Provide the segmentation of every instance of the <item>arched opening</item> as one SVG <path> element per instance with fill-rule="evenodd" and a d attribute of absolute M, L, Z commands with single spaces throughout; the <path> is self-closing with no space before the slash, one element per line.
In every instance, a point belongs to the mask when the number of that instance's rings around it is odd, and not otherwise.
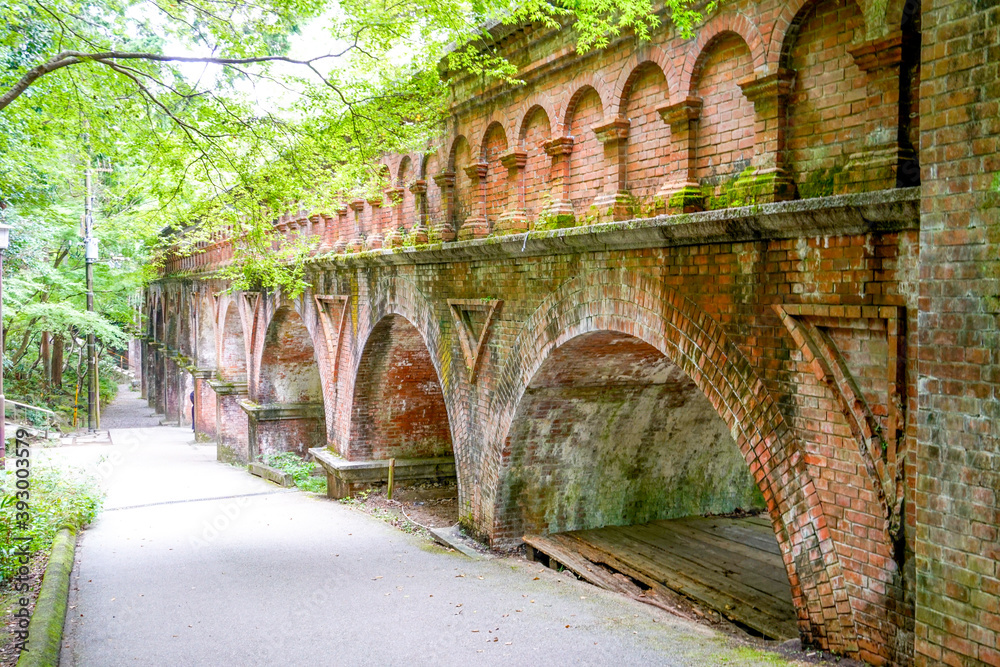
<path fill-rule="evenodd" d="M 494 122 L 488 128 L 483 140 L 482 151 L 482 159 L 487 163 L 486 188 L 486 217 L 489 225 L 493 226 L 507 208 L 508 202 L 508 169 L 501 163 L 501 158 L 506 154 L 508 146 L 506 134 L 503 127 L 500 123 Z"/>
<path fill-rule="evenodd" d="M 587 578 L 597 572 L 627 574 L 655 597 L 672 588 L 768 637 L 793 637 L 799 635 L 789 582 L 762 495 L 728 426 L 693 380 L 658 349 L 635 337 L 610 330 L 578 335 L 554 349 L 530 380 L 516 411 L 505 444 L 506 471 L 499 510 L 525 537 L 530 553 L 543 562 L 554 560 Z"/>
<path fill-rule="evenodd" d="M 523 183 L 525 213 L 529 221 L 533 222 L 537 220 L 549 197 L 548 184 L 550 179 L 549 170 L 551 159 L 545 152 L 544 145 L 551 137 L 550 121 L 543 107 L 535 106 L 527 115 L 522 124 L 520 142 L 521 148 L 526 154 Z"/>
<path fill-rule="evenodd" d="M 623 93 L 622 107 L 629 122 L 629 133 L 626 157 L 626 186 L 630 194 L 644 204 L 649 204 L 667 176 L 667 167 L 670 163 L 670 126 L 662 120 L 658 110 L 666 104 L 668 93 L 665 76 L 658 65 L 647 61 L 639 66 L 631 75 Z"/>
<path fill-rule="evenodd" d="M 706 202 L 708 208 L 726 207 L 733 204 L 729 195 L 741 173 L 750 167 L 755 153 L 755 122 L 753 105 L 744 95 L 738 83 L 753 76 L 753 59 L 749 48 L 741 36 L 734 32 L 723 32 L 710 42 L 696 64 L 692 81 L 697 83 L 693 94 L 702 100 L 702 108 L 697 127 L 696 156 L 696 178 L 710 199 Z"/>
<path fill-rule="evenodd" d="M 844 169 L 851 155 L 863 148 L 867 79 L 865 73 L 857 65 L 849 50 L 858 35 L 864 31 L 864 18 L 856 0 L 823 0 L 805 6 L 792 23 L 782 47 L 782 66 L 796 73 L 788 108 L 787 145 L 789 166 L 801 198 L 833 195 L 837 177 Z"/>
<path fill-rule="evenodd" d="M 247 379 L 247 368 L 245 340 L 239 310 L 235 303 L 231 303 L 227 309 L 222 330 L 217 371 L 219 379 L 237 383 L 245 383 Z"/>
<path fill-rule="evenodd" d="M 416 223 L 416 211 L 414 195 L 409 189 L 413 176 L 412 162 L 409 156 L 405 156 L 401 161 L 399 166 L 395 185 L 398 190 L 398 200 L 393 203 L 399 209 L 393 213 L 397 222 L 396 226 L 402 234 L 408 229 L 412 229 Z"/>
<path fill-rule="evenodd" d="M 472 153 L 468 142 L 464 136 L 459 136 L 453 144 L 449 162 L 449 171 L 453 172 L 455 180 L 453 193 L 454 201 L 454 207 L 453 220 L 447 221 L 453 224 L 456 231 L 466 219 L 472 215 L 475 194 L 473 182 L 466 169 L 472 165 Z"/>
<path fill-rule="evenodd" d="M 453 456 L 450 426 L 441 385 L 429 352 L 418 330 L 406 319 L 396 314 L 382 319 L 372 331 L 360 361 L 355 386 L 349 444 L 347 455 L 351 460 L 381 460 L 391 458 L 428 458 Z"/>
<path fill-rule="evenodd" d="M 251 457 L 288 451 L 305 456 L 308 449 L 326 445 L 326 428 L 321 381 L 311 336 L 299 314 L 291 306 L 282 306 L 275 312 L 264 336 L 259 379 L 253 396 L 254 405 L 243 405 L 249 415 L 250 427 Z"/>
<path fill-rule="evenodd" d="M 569 196 L 575 215 L 579 217 L 587 215 L 602 187 L 604 175 L 603 170 L 593 166 L 603 164 L 603 147 L 591 128 L 601 123 L 604 113 L 603 104 L 600 96 L 594 88 L 589 86 L 577 92 L 571 99 L 565 125 L 574 139 L 572 152 L 569 157 Z"/>

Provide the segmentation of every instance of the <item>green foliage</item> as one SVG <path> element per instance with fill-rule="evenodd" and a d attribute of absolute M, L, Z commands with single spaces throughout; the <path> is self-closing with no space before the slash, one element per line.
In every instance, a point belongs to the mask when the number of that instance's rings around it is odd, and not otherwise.
<path fill-rule="evenodd" d="M 92 521 L 100 509 L 102 497 L 94 482 L 77 470 L 56 468 L 36 464 L 31 466 L 28 513 L 31 518 L 26 530 L 21 530 L 16 520 L 19 510 L 16 483 L 17 479 L 12 459 L 8 459 L 8 471 L 0 471 L 0 489 L 4 489 L 0 501 L 0 581 L 11 578 L 19 565 L 13 554 L 20 542 L 14 541 L 16 537 L 30 537 L 29 550 L 32 554 L 49 550 L 56 533 L 61 526 L 68 523 L 79 525 L 84 525 Z"/>
<path fill-rule="evenodd" d="M 303 490 L 318 493 L 326 493 L 326 476 L 313 476 L 313 472 L 317 467 L 315 463 L 303 461 L 303 458 L 292 452 L 282 452 L 275 454 L 264 454 L 258 456 L 258 460 L 263 464 L 291 474 L 297 487 Z"/>

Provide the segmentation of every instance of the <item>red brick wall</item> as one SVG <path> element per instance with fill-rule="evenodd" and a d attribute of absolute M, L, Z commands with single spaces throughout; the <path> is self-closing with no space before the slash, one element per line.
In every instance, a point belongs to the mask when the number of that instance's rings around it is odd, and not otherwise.
<path fill-rule="evenodd" d="M 437 374 L 420 333 L 401 316 L 390 316 L 379 322 L 371 334 L 359 366 L 354 388 L 349 455 L 353 459 L 415 458 L 451 455 L 452 447 L 448 415 Z"/>
<path fill-rule="evenodd" d="M 666 80 L 661 70 L 653 63 L 644 66 L 634 74 L 635 78 L 625 96 L 626 103 L 623 107 L 627 118 L 630 122 L 627 152 L 626 181 L 630 194 L 642 201 L 651 199 L 657 192 L 667 177 L 667 167 L 670 163 L 670 126 L 663 122 L 657 110 L 666 104 L 668 99 Z"/>
<path fill-rule="evenodd" d="M 570 196 L 576 216 L 584 217 L 590 214 L 590 208 L 601 189 L 604 178 L 603 169 L 603 147 L 592 130 L 593 126 L 602 124 L 604 109 L 600 98 L 595 90 L 590 89 L 581 93 L 569 115 L 568 129 L 575 141 L 570 160 L 570 173 L 569 184 Z"/>
<path fill-rule="evenodd" d="M 428 224 L 432 225 L 436 222 L 440 223 L 444 221 L 444 212 L 442 208 L 441 190 L 432 177 L 443 171 L 442 164 L 439 160 L 436 154 L 431 153 L 427 158 L 425 165 L 425 172 L 423 177 L 426 181 L 427 189 L 426 197 L 427 205 Z"/>
<path fill-rule="evenodd" d="M 401 208 L 401 217 L 397 211 L 393 210 L 394 222 L 394 228 L 396 225 L 396 221 L 403 220 L 402 224 L 407 230 L 411 228 L 415 220 L 416 215 L 414 194 L 409 191 L 408 187 L 415 178 L 415 172 L 412 162 L 408 155 L 401 164 L 397 176 L 396 185 L 403 188 L 402 197 L 401 201 L 396 204 Z"/>
<path fill-rule="evenodd" d="M 219 365 L 217 371 L 220 379 L 231 381 L 245 382 L 247 378 L 247 370 L 246 349 L 239 310 L 236 303 L 231 303 L 227 309 L 221 336 Z"/>
<path fill-rule="evenodd" d="M 825 0 L 815 5 L 807 5 L 798 18 L 797 31 L 793 28 L 784 49 L 787 54 L 786 66 L 797 74 L 788 110 L 788 138 L 789 166 L 803 197 L 833 194 L 831 170 L 845 167 L 850 155 L 863 148 L 866 78 L 847 49 L 854 43 L 864 38 L 864 20 L 860 9 L 854 0 Z"/>
<path fill-rule="evenodd" d="M 1000 665 L 1000 377 L 1000 196 L 997 179 L 1000 167 L 1000 4 L 986 1 L 924 0 L 922 8 L 921 154 L 923 199 L 920 252 L 920 376 L 917 501 L 917 664 Z"/>
<path fill-rule="evenodd" d="M 529 221 L 536 221 L 542 210 L 550 200 L 549 168 L 551 164 L 551 158 L 544 151 L 543 144 L 551 138 L 550 120 L 543 109 L 538 108 L 526 119 L 522 144 L 522 149 L 527 153 L 526 164 L 524 170 L 524 192 L 526 213 Z"/>
<path fill-rule="evenodd" d="M 743 39 L 734 33 L 723 33 L 710 45 L 697 66 L 693 78 L 696 83 L 693 93 L 702 100 L 703 105 L 697 128 L 696 159 L 696 179 L 718 192 L 719 186 L 749 166 L 754 154 L 755 139 L 754 126 L 754 109 L 752 103 L 745 98 L 738 84 L 752 75 L 753 69 L 750 51 Z"/>

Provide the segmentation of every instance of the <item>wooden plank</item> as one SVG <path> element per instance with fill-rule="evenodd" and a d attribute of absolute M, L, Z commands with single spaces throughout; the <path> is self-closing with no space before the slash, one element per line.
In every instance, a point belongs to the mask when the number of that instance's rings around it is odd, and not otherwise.
<path fill-rule="evenodd" d="M 616 528 L 609 527 L 593 531 L 584 531 L 579 537 L 588 541 L 595 541 L 600 548 L 614 553 L 650 575 L 655 579 L 671 586 L 670 579 L 680 574 L 703 587 L 715 592 L 715 597 L 721 594 L 755 610 L 760 614 L 772 617 L 779 621 L 785 621 L 794 616 L 794 610 L 788 602 L 784 604 L 773 596 L 761 592 L 735 580 L 698 566 L 695 562 L 662 550 Z"/>
<path fill-rule="evenodd" d="M 708 532 L 697 530 L 686 524 L 678 522 L 670 523 L 662 524 L 662 530 L 679 535 L 692 543 L 703 544 L 727 552 L 730 558 L 735 560 L 740 569 L 750 569 L 782 585 L 785 590 L 789 590 L 787 572 L 783 561 L 780 556 L 737 542 L 730 541 Z M 787 596 L 790 600 L 790 591 Z"/>
<path fill-rule="evenodd" d="M 775 582 L 763 579 L 754 573 L 733 569 L 735 563 L 728 567 L 720 567 L 715 561 L 717 554 L 708 555 L 707 550 L 690 550 L 676 544 L 656 543 L 660 536 L 655 530 L 651 533 L 639 525 L 625 528 L 609 528 L 642 549 L 646 556 L 661 560 L 673 569 L 682 570 L 689 576 L 710 587 L 723 591 L 769 614 L 784 618 L 794 614 L 790 595 L 779 589 L 775 592 L 767 590 L 767 586 L 774 587 Z M 739 576 L 732 576 L 728 572 Z"/>
<path fill-rule="evenodd" d="M 724 578 L 772 597 L 779 601 L 791 604 L 790 586 L 783 571 L 779 573 L 781 578 L 777 579 L 763 575 L 764 564 L 754 560 L 748 564 L 746 559 L 719 546 L 705 542 L 694 545 L 686 537 L 661 526 L 647 525 L 636 525 L 623 530 L 644 542 L 689 562 L 693 568 L 709 570 Z"/>
<path fill-rule="evenodd" d="M 579 576 L 586 581 L 600 587 L 630 596 L 638 596 L 642 594 L 642 590 L 624 576 L 612 573 L 582 556 L 572 540 L 566 538 L 558 534 L 547 536 L 526 535 L 522 538 L 524 542 L 533 548 L 543 553 Z"/>
<path fill-rule="evenodd" d="M 616 551 L 613 545 L 610 552 L 603 546 L 591 542 L 577 534 L 572 534 L 582 555 L 595 562 L 602 562 L 627 575 L 646 584 L 654 591 L 666 588 L 702 603 L 727 617 L 755 630 L 768 638 L 783 639 L 798 637 L 799 633 L 796 620 L 777 619 L 721 591 L 716 590 L 689 577 L 684 572 L 677 570 L 653 574 L 658 568 L 656 563 L 641 555 L 627 550 Z"/>
<path fill-rule="evenodd" d="M 770 527 L 766 535 L 757 527 L 735 524 L 732 519 L 716 518 L 705 518 L 691 517 L 675 520 L 691 527 L 723 538 L 752 546 L 781 557 L 781 553 Z"/>

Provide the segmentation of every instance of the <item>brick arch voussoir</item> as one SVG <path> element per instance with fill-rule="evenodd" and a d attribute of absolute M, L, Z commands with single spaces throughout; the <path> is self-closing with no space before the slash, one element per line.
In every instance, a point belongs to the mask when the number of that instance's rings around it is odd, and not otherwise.
<path fill-rule="evenodd" d="M 502 518 L 502 484 L 508 435 L 523 395 L 534 374 L 557 347 L 582 334 L 608 330 L 631 335 L 655 347 L 689 375 L 728 426 L 765 498 L 788 575 L 803 637 L 834 650 L 846 651 L 853 643 L 853 614 L 837 607 L 838 600 L 847 600 L 846 584 L 816 489 L 805 465 L 798 442 L 747 358 L 727 337 L 721 325 L 696 305 L 648 274 L 624 270 L 606 270 L 571 279 L 546 298 L 524 324 L 509 353 L 499 377 L 497 397 L 489 409 L 495 427 L 487 434 L 482 478 L 490 480 L 488 515 L 482 518 L 491 524 L 480 529 L 496 531 Z M 837 614 L 839 630 L 828 634 L 823 610 Z"/>
<path fill-rule="evenodd" d="M 516 145 L 522 148 L 527 132 L 529 120 L 539 108 L 546 116 L 549 123 L 550 134 L 553 128 L 553 124 L 558 122 L 558 118 L 556 114 L 556 110 L 551 103 L 551 97 L 547 94 L 536 94 L 531 96 L 522 103 L 514 115 L 517 125 Z"/>
<path fill-rule="evenodd" d="M 378 324 L 385 318 L 393 315 L 403 317 L 418 331 L 431 358 L 444 398 L 458 473 L 460 503 L 468 487 L 467 478 L 468 466 L 461 465 L 467 445 L 464 427 L 469 415 L 462 397 L 468 394 L 463 379 L 453 366 L 449 367 L 444 360 L 452 357 L 440 325 L 441 320 L 432 303 L 411 280 L 396 276 L 379 281 L 359 304 L 355 326 L 356 333 L 353 339 L 350 352 L 349 385 L 345 390 L 341 409 L 351 416 L 362 357 Z M 342 425 L 346 432 L 338 434 L 339 441 L 347 443 L 351 427 L 350 418 Z"/>
<path fill-rule="evenodd" d="M 679 90 L 681 95 L 694 95 L 698 83 L 700 67 L 715 41 L 726 33 L 733 33 L 740 36 L 749 49 L 754 70 L 759 75 L 767 73 L 768 69 L 767 55 L 764 41 L 756 24 L 742 13 L 726 13 L 718 15 L 699 31 L 697 39 L 689 49 L 681 75 Z"/>
<path fill-rule="evenodd" d="M 667 97 L 662 103 L 667 104 L 675 98 L 680 88 L 680 80 L 670 56 L 660 47 L 653 45 L 644 45 L 633 54 L 626 63 L 612 89 L 610 106 L 606 111 L 606 118 L 624 117 L 630 91 L 633 83 L 640 73 L 640 68 L 646 65 L 651 64 L 659 68 L 666 81 L 667 91 Z"/>
<path fill-rule="evenodd" d="M 597 94 L 601 102 L 602 113 L 608 109 L 613 94 L 609 89 L 609 84 L 600 76 L 594 73 L 589 73 L 573 80 L 565 89 L 573 91 L 562 110 L 562 116 L 558 120 L 558 127 L 552 127 L 553 135 L 558 136 L 564 135 L 569 132 L 579 101 L 589 89 L 593 89 Z"/>
<path fill-rule="evenodd" d="M 464 140 L 469 147 L 470 154 L 472 154 L 474 144 L 468 140 L 468 133 L 456 133 L 450 142 L 446 160 L 444 163 L 446 169 L 449 170 L 454 171 L 457 157 L 457 148 L 459 144 L 459 140 Z"/>
<path fill-rule="evenodd" d="M 798 27 L 818 4 L 825 0 L 792 0 L 781 5 L 780 13 L 774 22 L 767 44 L 766 62 L 768 71 L 775 71 L 779 68 L 788 66 L 787 59 L 797 32 Z M 872 31 L 868 6 L 873 3 L 868 3 L 863 0 L 847 0 L 857 4 L 864 18 L 866 34 Z M 886 16 L 882 14 L 883 24 Z"/>
<path fill-rule="evenodd" d="M 480 129 L 477 134 L 479 140 L 475 147 L 474 157 L 478 160 L 484 160 L 486 153 L 486 139 L 490 131 L 494 125 L 499 125 L 509 146 L 513 124 L 506 114 L 495 111 L 483 123 L 478 124 Z M 471 142 L 469 148 L 473 148 Z"/>

